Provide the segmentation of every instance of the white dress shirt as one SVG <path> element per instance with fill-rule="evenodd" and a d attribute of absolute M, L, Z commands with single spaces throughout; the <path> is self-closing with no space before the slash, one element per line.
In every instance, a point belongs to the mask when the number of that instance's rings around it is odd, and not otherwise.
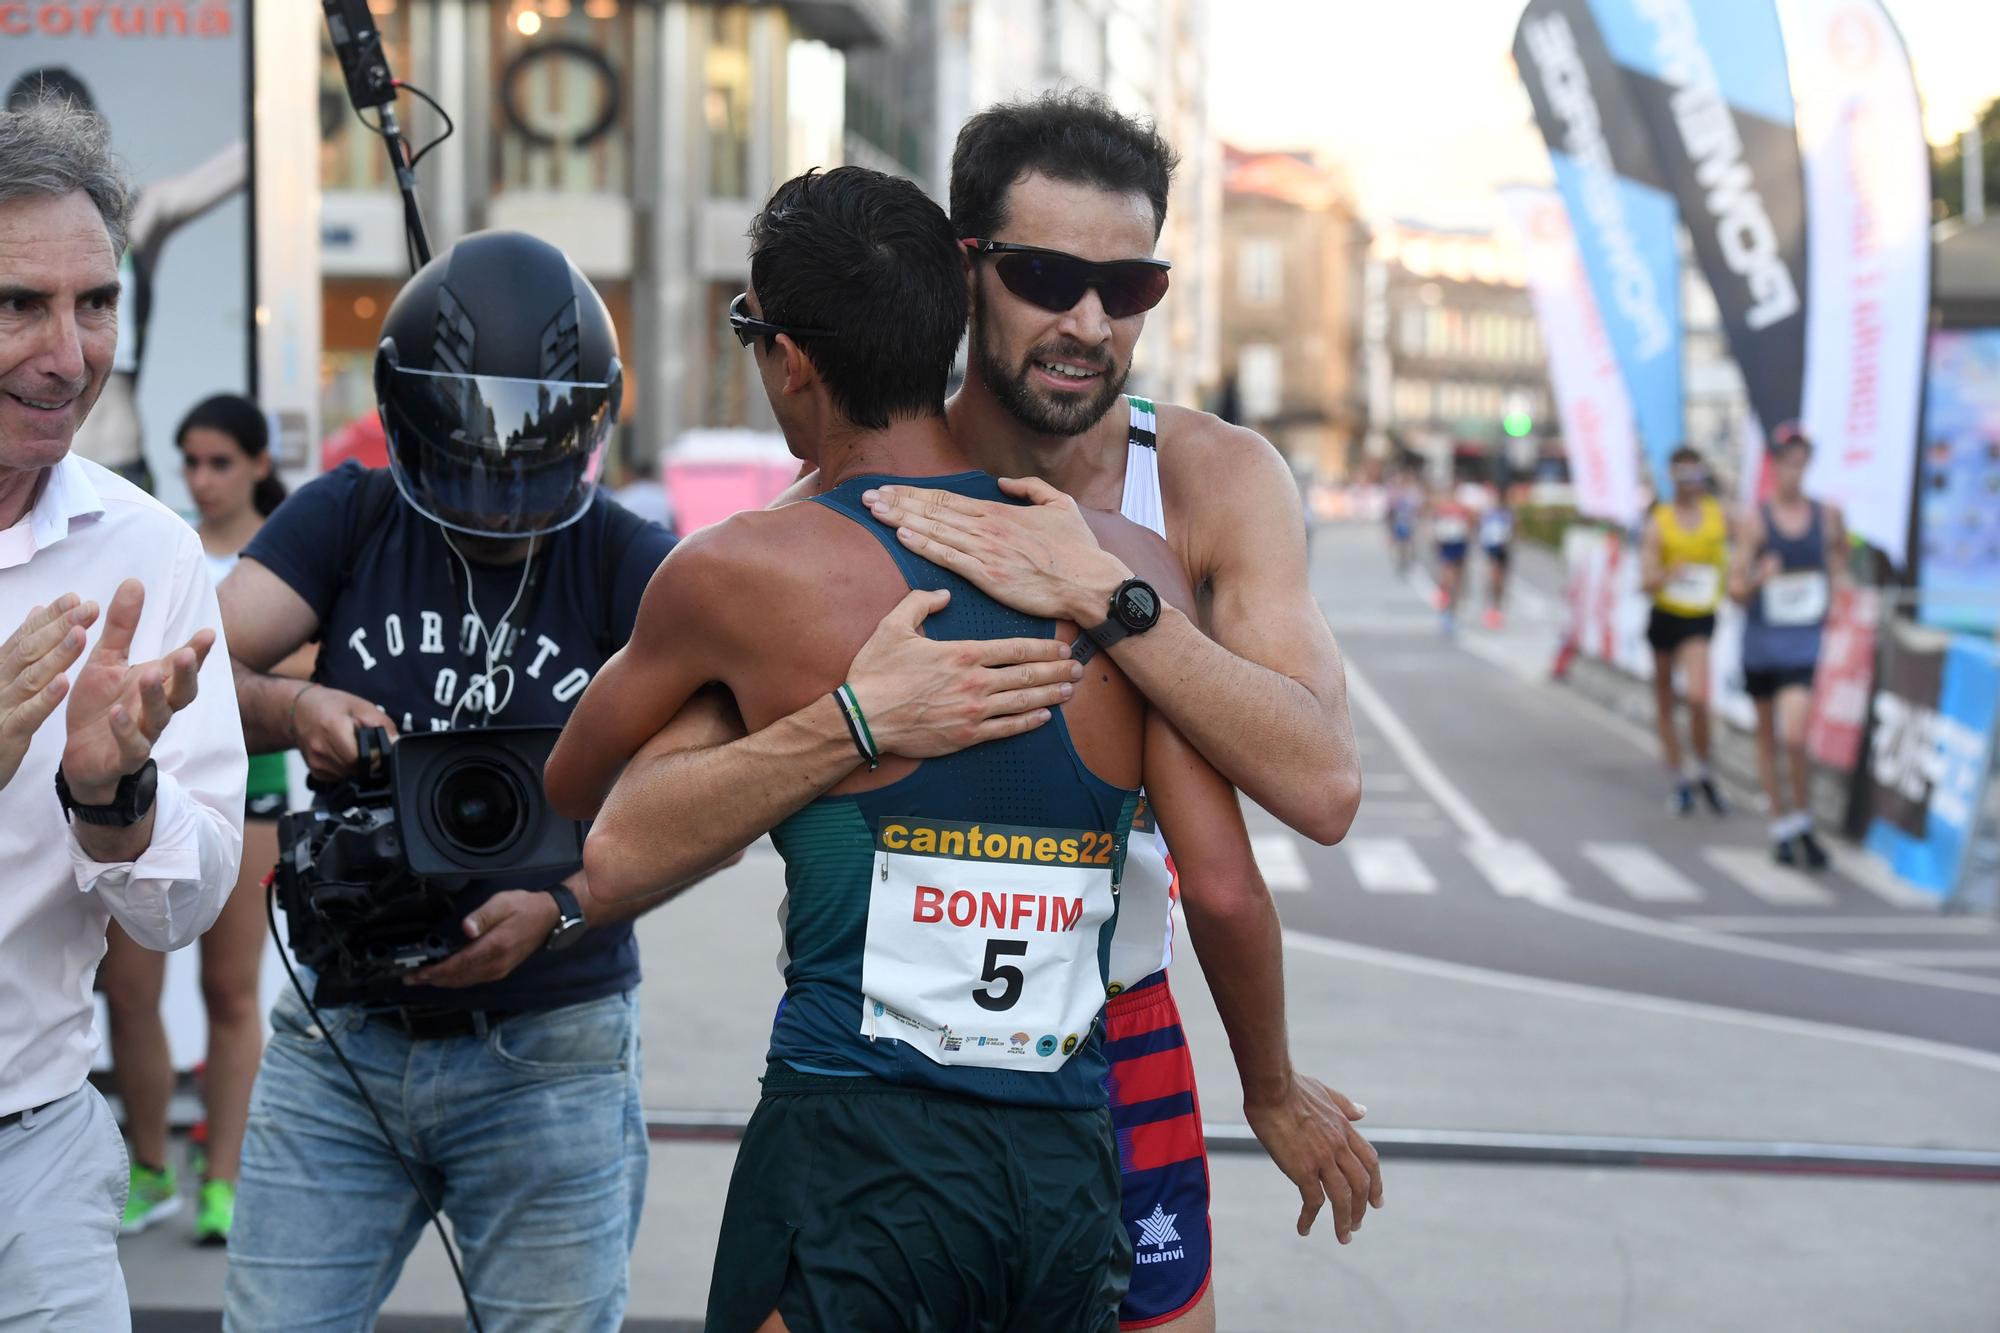
<path fill-rule="evenodd" d="M 75 840 L 55 793 L 54 777 L 66 745 L 66 698 L 37 732 L 18 771 L 0 792 L 0 1116 L 43 1104 L 76 1091 L 85 1081 L 95 1053 L 93 979 L 106 947 L 106 921 L 114 916 L 137 943 L 164 952 L 188 945 L 213 923 L 237 877 L 241 855 L 247 760 L 219 611 L 198 538 L 185 522 L 144 492 L 98 465 L 72 455 L 55 466 L 29 514 L 0 536 L 0 640 L 15 631 L 30 609 L 72 592 L 107 609 L 118 586 L 128 576 L 142 580 L 146 597 L 129 656 L 137 664 L 176 650 L 204 626 L 216 630 L 217 640 L 200 671 L 197 699 L 173 718 L 151 750 L 159 772 L 151 844 L 135 863 L 94 862 Z M 105 620 L 101 611 L 85 650 L 94 650 Z"/>

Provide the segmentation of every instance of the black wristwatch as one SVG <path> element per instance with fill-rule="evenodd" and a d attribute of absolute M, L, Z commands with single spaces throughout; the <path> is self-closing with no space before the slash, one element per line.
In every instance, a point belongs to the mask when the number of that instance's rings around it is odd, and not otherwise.
<path fill-rule="evenodd" d="M 55 777 L 56 793 L 65 815 L 89 824 L 112 827 L 131 827 L 144 819 L 153 808 L 157 789 L 157 765 L 150 757 L 139 769 L 120 778 L 112 803 L 104 805 L 87 805 L 75 801 L 59 765 Z"/>
<path fill-rule="evenodd" d="M 1106 620 L 1101 624 L 1082 631 L 1100 648 L 1106 649 L 1129 635 L 1142 634 L 1156 625 L 1161 615 L 1161 604 L 1155 589 L 1141 578 L 1131 578 L 1120 584 L 1111 597 Z"/>
<path fill-rule="evenodd" d="M 577 898 L 566 886 L 558 885 L 546 890 L 557 904 L 559 916 L 543 947 L 552 952 L 561 952 L 573 946 L 581 939 L 588 926 Z"/>

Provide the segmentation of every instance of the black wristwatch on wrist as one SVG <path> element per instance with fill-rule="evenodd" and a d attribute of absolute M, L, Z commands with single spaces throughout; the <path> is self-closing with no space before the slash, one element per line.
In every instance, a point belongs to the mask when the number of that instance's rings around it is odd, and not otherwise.
<path fill-rule="evenodd" d="M 75 801 L 59 764 L 55 777 L 56 794 L 66 816 L 88 824 L 111 827 L 131 827 L 145 818 L 155 803 L 157 787 L 157 765 L 150 757 L 137 771 L 121 777 L 111 803 L 103 805 L 87 805 Z"/>
<path fill-rule="evenodd" d="M 559 916 L 543 947 L 552 952 L 561 952 L 575 945 L 586 931 L 587 925 L 578 900 L 568 886 L 556 885 L 546 890 L 557 904 Z"/>
<path fill-rule="evenodd" d="M 1161 604 L 1157 592 L 1150 584 L 1140 578 L 1131 578 L 1120 584 L 1111 597 L 1106 620 L 1101 624 L 1083 631 L 1099 648 L 1107 649 L 1125 637 L 1144 633 L 1156 625 L 1161 615 Z"/>

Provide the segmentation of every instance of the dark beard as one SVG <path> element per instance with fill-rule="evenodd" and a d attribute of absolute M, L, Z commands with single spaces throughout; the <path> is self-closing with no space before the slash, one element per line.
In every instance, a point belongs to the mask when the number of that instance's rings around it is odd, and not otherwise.
<path fill-rule="evenodd" d="M 1083 360 L 1088 356 L 1047 347 L 1034 348 L 1018 367 L 1005 366 L 990 350 L 992 341 L 986 334 L 982 309 L 975 308 L 969 354 L 973 368 L 1001 406 L 1025 428 L 1044 435 L 1067 438 L 1085 433 L 1102 420 L 1119 398 L 1129 375 L 1130 363 L 1104 374 L 1098 392 L 1086 400 L 1053 399 L 1039 393 L 1027 382 L 1033 364 L 1044 350 L 1054 355 L 1074 355 Z"/>

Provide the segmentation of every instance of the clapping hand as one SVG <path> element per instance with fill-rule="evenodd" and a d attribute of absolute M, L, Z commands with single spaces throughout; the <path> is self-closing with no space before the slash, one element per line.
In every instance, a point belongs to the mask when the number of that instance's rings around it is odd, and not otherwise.
<path fill-rule="evenodd" d="M 4 788 L 14 777 L 38 729 L 51 715 L 69 689 L 66 673 L 82 653 L 88 630 L 99 612 L 96 605 L 67 593 L 49 605 L 35 607 L 0 648 L 0 788 Z"/>

